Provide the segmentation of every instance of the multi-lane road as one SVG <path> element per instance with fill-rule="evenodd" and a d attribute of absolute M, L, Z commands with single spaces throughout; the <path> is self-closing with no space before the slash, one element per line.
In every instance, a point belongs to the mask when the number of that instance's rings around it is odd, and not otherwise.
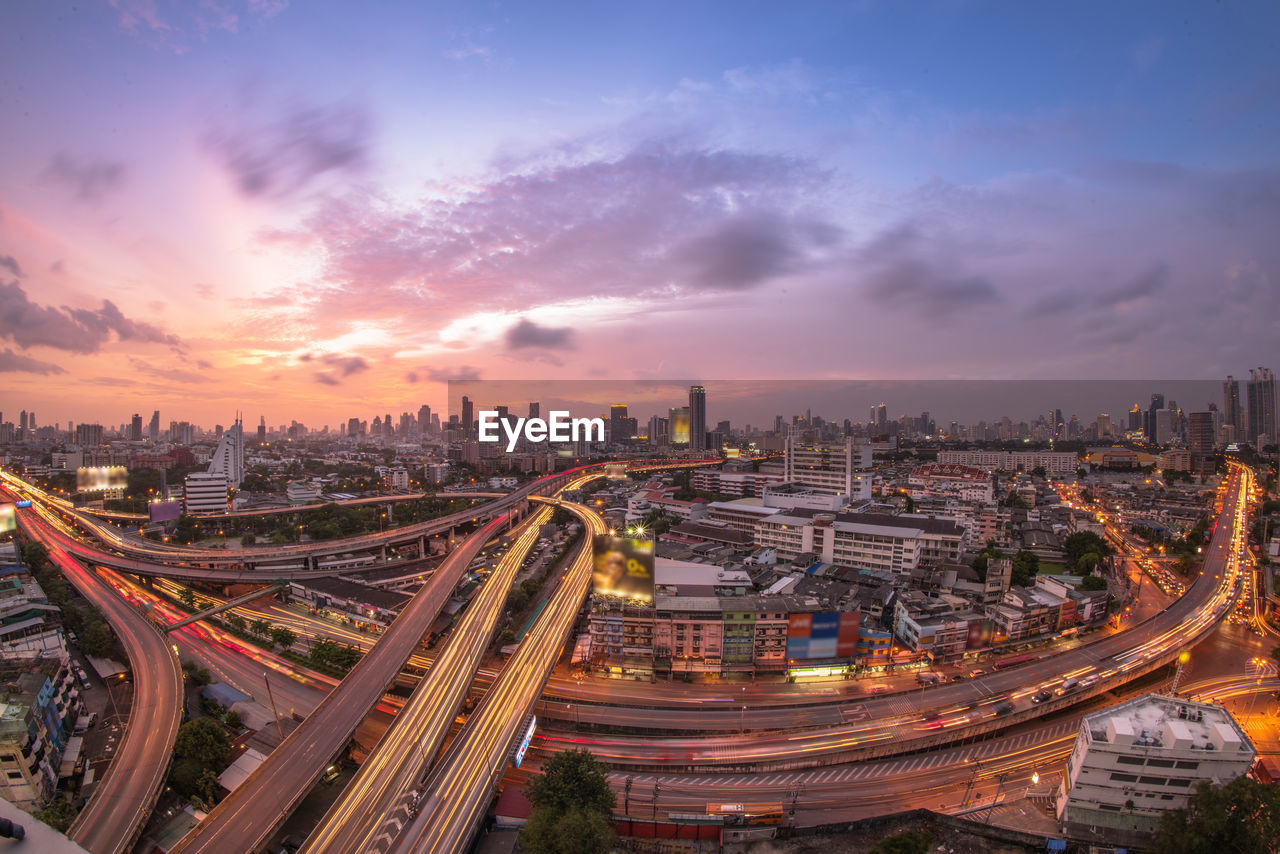
<path fill-rule="evenodd" d="M 25 534 L 46 543 L 50 558 L 79 592 L 106 616 L 128 655 L 133 681 L 132 701 L 124 735 L 104 779 L 99 783 L 92 797 L 69 830 L 69 837 L 94 854 L 113 854 L 126 851 L 137 837 L 164 784 L 182 713 L 182 677 L 177 656 L 158 630 L 90 570 L 66 553 L 57 543 L 50 526 L 29 514 L 21 520 Z"/>
<path fill-rule="evenodd" d="M 172 850 L 189 854 L 257 851 L 321 776 L 328 763 L 338 755 L 410 657 L 482 546 L 508 522 L 507 516 L 499 516 L 472 535 L 451 553 L 390 626 L 371 651 L 255 771 Z"/>

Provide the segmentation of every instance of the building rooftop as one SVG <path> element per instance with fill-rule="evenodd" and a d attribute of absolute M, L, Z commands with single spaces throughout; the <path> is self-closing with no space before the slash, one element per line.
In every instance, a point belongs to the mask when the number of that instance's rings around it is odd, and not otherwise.
<path fill-rule="evenodd" d="M 1226 759 L 1232 754 L 1247 753 L 1251 756 L 1256 752 L 1248 737 L 1224 707 L 1152 694 L 1131 700 L 1101 712 L 1084 717 L 1084 721 L 1093 742 L 1128 748 L 1132 746 L 1170 750 L 1191 750 L 1220 751 Z"/>

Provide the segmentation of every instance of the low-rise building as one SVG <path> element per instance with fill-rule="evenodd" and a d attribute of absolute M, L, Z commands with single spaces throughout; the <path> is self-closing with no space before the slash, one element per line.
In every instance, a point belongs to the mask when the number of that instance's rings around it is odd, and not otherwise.
<path fill-rule="evenodd" d="M 216 472 L 194 472 L 187 475 L 184 481 L 184 492 L 185 512 L 189 515 L 214 515 L 227 513 L 229 490 L 226 476 Z"/>
<path fill-rule="evenodd" d="M 0 696 L 0 797 L 30 811 L 37 810 L 54 791 L 62 762 L 62 755 L 81 709 L 81 703 L 69 660 L 64 653 L 60 658 L 32 657 L 21 659 L 6 659 L 0 666 L 0 678 L 8 688 Z"/>
<path fill-rule="evenodd" d="M 1198 783 L 1206 781 L 1219 786 L 1249 772 L 1256 751 L 1241 728 L 1224 707 L 1153 694 L 1140 697 L 1083 718 L 1056 800 L 1057 816 L 1068 836 L 1084 841 L 1104 842 L 1110 845 L 1139 845 L 1149 841 L 1165 812 L 1186 807 Z"/>

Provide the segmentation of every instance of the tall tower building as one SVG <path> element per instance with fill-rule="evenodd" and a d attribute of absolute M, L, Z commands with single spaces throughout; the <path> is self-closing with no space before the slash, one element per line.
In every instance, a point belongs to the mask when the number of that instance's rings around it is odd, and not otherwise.
<path fill-rule="evenodd" d="M 1216 444 L 1216 426 L 1214 422 L 1214 413 L 1209 411 L 1190 413 L 1188 417 L 1188 450 L 1194 454 L 1212 454 Z"/>
<path fill-rule="evenodd" d="M 418 429 L 418 434 L 421 438 L 425 436 L 431 431 L 431 410 L 430 406 L 425 404 L 419 408 L 417 419 Z"/>
<path fill-rule="evenodd" d="M 225 476 L 228 486 L 232 488 L 238 488 L 245 475 L 243 428 L 241 417 L 238 413 L 232 426 L 224 432 L 211 458 L 208 470 L 210 474 L 219 473 Z"/>
<path fill-rule="evenodd" d="M 143 425 L 141 414 L 136 413 L 132 416 L 129 434 L 129 439 L 135 441 L 141 441 L 142 437 Z"/>
<path fill-rule="evenodd" d="M 469 397 L 464 395 L 461 399 L 461 425 L 464 437 L 470 438 L 473 432 L 474 418 L 474 406 Z"/>
<path fill-rule="evenodd" d="M 705 388 L 699 385 L 694 385 L 689 388 L 689 442 L 691 450 L 707 450 L 706 394 Z"/>
<path fill-rule="evenodd" d="M 1156 412 L 1165 408 L 1165 399 L 1163 394 L 1157 393 L 1152 395 L 1150 404 L 1145 421 L 1145 434 L 1148 441 L 1152 442 L 1156 442 Z"/>
<path fill-rule="evenodd" d="M 689 426 L 690 418 L 689 407 L 670 408 L 668 420 L 668 434 L 672 445 L 688 445 L 690 441 L 690 433 Z"/>
<path fill-rule="evenodd" d="M 631 438 L 629 432 L 628 407 L 624 404 L 614 404 L 610 406 L 609 419 L 609 440 L 615 443 L 625 441 Z"/>
<path fill-rule="evenodd" d="M 260 446 L 266 444 L 266 431 L 265 416 L 260 416 L 260 421 L 257 427 L 257 441 Z"/>
<path fill-rule="evenodd" d="M 540 403 L 536 401 L 532 401 L 529 403 L 528 414 L 528 419 L 540 418 Z"/>
<path fill-rule="evenodd" d="M 159 440 L 160 432 L 160 414 L 158 410 L 155 410 L 150 420 L 147 431 L 147 435 L 150 440 L 154 442 Z"/>
<path fill-rule="evenodd" d="M 1246 388 L 1247 400 L 1248 438 L 1251 443 L 1260 448 L 1265 444 L 1275 444 L 1277 440 L 1277 399 L 1275 375 L 1269 368 L 1260 367 L 1255 369 L 1250 369 L 1250 376 Z"/>
<path fill-rule="evenodd" d="M 1232 426 L 1238 435 L 1243 423 L 1239 382 L 1229 375 L 1223 383 L 1223 423 Z"/>

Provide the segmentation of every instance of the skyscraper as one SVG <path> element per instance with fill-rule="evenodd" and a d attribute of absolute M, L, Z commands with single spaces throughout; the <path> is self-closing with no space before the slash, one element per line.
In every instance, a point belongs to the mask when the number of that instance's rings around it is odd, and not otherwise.
<path fill-rule="evenodd" d="M 147 436 L 153 442 L 158 441 L 160 434 L 160 414 L 158 410 L 155 410 L 148 425 Z"/>
<path fill-rule="evenodd" d="M 260 421 L 257 430 L 257 441 L 260 446 L 266 444 L 266 430 L 265 417 L 260 415 Z"/>
<path fill-rule="evenodd" d="M 1275 444 L 1277 440 L 1277 420 L 1276 415 L 1277 403 L 1275 375 L 1269 368 L 1260 367 L 1255 369 L 1250 369 L 1250 377 L 1246 384 L 1248 431 L 1248 440 L 1258 448 L 1266 444 Z"/>
<path fill-rule="evenodd" d="M 417 419 L 418 435 L 422 437 L 426 436 L 431 430 L 431 406 L 423 404 L 419 409 Z"/>
<path fill-rule="evenodd" d="M 211 458 L 208 473 L 222 473 L 226 478 L 229 487 L 238 488 L 245 476 L 243 429 L 241 417 L 237 414 L 234 424 L 224 432 Z"/>
<path fill-rule="evenodd" d="M 700 385 L 694 385 L 689 388 L 689 442 L 691 450 L 707 450 L 706 400 L 706 392 L 704 387 Z"/>
<path fill-rule="evenodd" d="M 1243 423 L 1240 395 L 1240 389 L 1239 382 L 1229 375 L 1223 383 L 1223 423 L 1233 427 L 1238 436 Z"/>
<path fill-rule="evenodd" d="M 135 441 L 141 441 L 142 437 L 143 425 L 141 414 L 135 413 L 132 417 L 130 426 L 129 439 Z"/>
<path fill-rule="evenodd" d="M 464 395 L 461 399 L 461 425 L 464 437 L 471 437 L 473 429 L 474 419 L 474 409 L 473 404 L 469 397 Z"/>
<path fill-rule="evenodd" d="M 627 431 L 628 407 L 624 404 L 614 404 L 610 406 L 609 421 L 609 441 L 617 443 L 630 438 Z"/>
<path fill-rule="evenodd" d="M 689 425 L 690 415 L 688 406 L 669 409 L 668 432 L 671 444 L 676 445 L 688 445 L 690 440 Z"/>
<path fill-rule="evenodd" d="M 1216 433 L 1214 421 L 1214 413 L 1207 411 L 1190 413 L 1188 417 L 1188 450 L 1194 454 L 1212 454 L 1216 444 Z"/>
<path fill-rule="evenodd" d="M 1151 398 L 1151 402 L 1145 419 L 1144 430 L 1147 440 L 1151 442 L 1156 442 L 1156 412 L 1165 408 L 1165 399 L 1163 394 L 1159 393 L 1154 393 Z"/>
<path fill-rule="evenodd" d="M 528 418 L 532 419 L 540 417 L 540 403 L 536 401 L 532 401 L 529 403 L 528 414 Z"/>

